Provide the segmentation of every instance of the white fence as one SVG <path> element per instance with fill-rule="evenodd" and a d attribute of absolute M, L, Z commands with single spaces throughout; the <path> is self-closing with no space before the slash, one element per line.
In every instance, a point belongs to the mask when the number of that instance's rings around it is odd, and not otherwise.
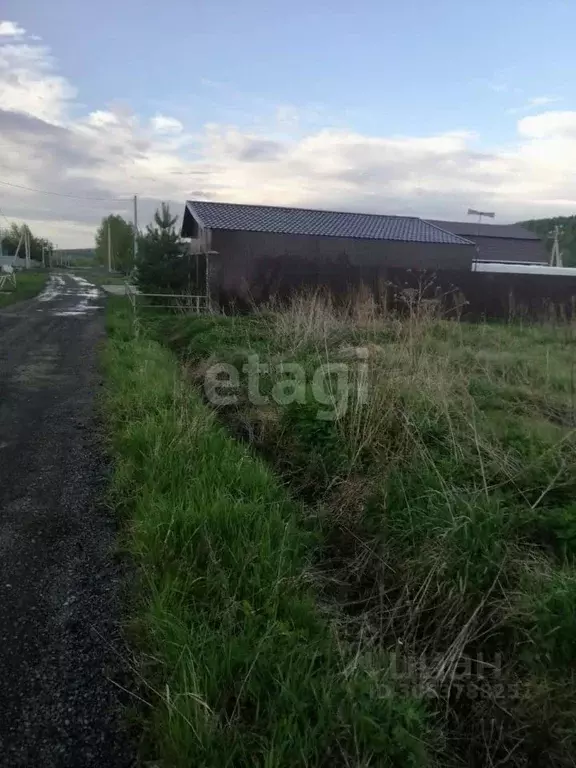
<path fill-rule="evenodd" d="M 26 259 L 18 258 L 11 256 L 2 256 L 0 259 L 0 267 L 5 266 L 11 266 L 17 269 L 24 269 L 28 268 L 28 263 L 27 265 Z M 38 264 L 37 262 L 34 262 L 34 266 Z"/>
<path fill-rule="evenodd" d="M 173 309 L 186 313 L 194 313 L 198 314 L 211 312 L 210 300 L 208 296 L 204 295 L 177 294 L 161 293 L 141 293 L 131 284 L 125 282 L 125 292 L 128 297 L 134 311 L 145 308 L 164 309 Z"/>

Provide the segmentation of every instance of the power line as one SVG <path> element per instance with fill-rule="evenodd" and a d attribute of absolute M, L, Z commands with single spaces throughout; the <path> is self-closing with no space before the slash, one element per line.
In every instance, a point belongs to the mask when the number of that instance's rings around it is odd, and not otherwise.
<path fill-rule="evenodd" d="M 109 198 L 87 197 L 38 189 L 12 183 L 6 181 L 0 180 L 0 184 L 20 189 L 37 193 L 69 198 L 78 199 L 89 201 L 114 202 L 129 202 L 132 198 Z"/>

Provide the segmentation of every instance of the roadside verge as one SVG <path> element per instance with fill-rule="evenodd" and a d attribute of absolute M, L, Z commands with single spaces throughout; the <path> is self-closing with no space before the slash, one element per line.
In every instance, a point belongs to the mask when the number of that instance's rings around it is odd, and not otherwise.
<path fill-rule="evenodd" d="M 49 274 L 46 270 L 45 272 L 18 273 L 16 277 L 16 286 L 6 285 L 0 295 L 0 308 L 11 305 L 16 302 L 32 298 L 41 292 L 47 281 Z"/>
<path fill-rule="evenodd" d="M 127 543 L 140 574 L 136 607 L 138 673 L 145 706 L 145 757 L 165 766 L 229 766 L 412 765 L 426 765 L 429 733 L 421 702 L 393 690 L 381 659 L 376 666 L 337 642 L 314 602 L 308 572 L 316 534 L 270 469 L 244 445 L 229 437 L 195 391 L 188 385 L 173 354 L 152 340 L 133 337 L 126 300 L 110 298 L 108 308 L 108 340 L 103 359 L 106 377 L 105 408 L 115 469 L 111 487 L 114 504 L 124 517 Z"/>

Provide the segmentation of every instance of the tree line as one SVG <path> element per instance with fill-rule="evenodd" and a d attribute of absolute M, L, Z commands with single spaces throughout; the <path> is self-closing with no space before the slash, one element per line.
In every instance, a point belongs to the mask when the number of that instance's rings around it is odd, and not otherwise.
<path fill-rule="evenodd" d="M 12 222 L 9 227 L 1 232 L 2 246 L 2 253 L 6 256 L 14 256 L 18 252 L 19 257 L 24 258 L 25 254 L 24 240 L 27 233 L 29 237 L 30 247 L 30 258 L 37 261 L 42 261 L 43 252 L 47 259 L 54 249 L 52 242 L 48 239 L 39 237 L 33 234 L 28 225 Z M 18 250 L 19 243 L 20 245 L 20 250 Z"/>
<path fill-rule="evenodd" d="M 137 257 L 134 252 L 134 226 L 119 215 L 113 214 L 103 219 L 96 233 L 96 260 L 105 267 L 109 262 L 109 242 L 110 244 L 110 260 L 112 268 L 127 275 L 131 274 L 142 292 L 203 293 L 205 289 L 205 273 L 196 269 L 196 260 L 184 258 L 185 249 L 177 230 L 178 216 L 173 216 L 167 203 L 162 203 L 155 213 L 152 223 L 147 226 L 145 231 L 137 235 Z"/>

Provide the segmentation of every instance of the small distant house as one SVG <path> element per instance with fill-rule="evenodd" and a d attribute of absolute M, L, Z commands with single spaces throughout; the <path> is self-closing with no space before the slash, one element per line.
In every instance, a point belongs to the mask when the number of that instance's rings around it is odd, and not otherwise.
<path fill-rule="evenodd" d="M 307 285 L 328 287 L 335 292 L 341 292 L 361 283 L 375 286 L 392 278 L 399 271 L 416 270 L 470 273 L 477 251 L 473 241 L 436 224 L 414 217 L 353 213 L 270 206 L 188 201 L 183 215 L 182 237 L 190 239 L 189 253 L 209 253 L 209 282 L 212 295 L 220 300 L 239 299 L 261 301 L 275 294 L 285 294 L 296 288 Z"/>

